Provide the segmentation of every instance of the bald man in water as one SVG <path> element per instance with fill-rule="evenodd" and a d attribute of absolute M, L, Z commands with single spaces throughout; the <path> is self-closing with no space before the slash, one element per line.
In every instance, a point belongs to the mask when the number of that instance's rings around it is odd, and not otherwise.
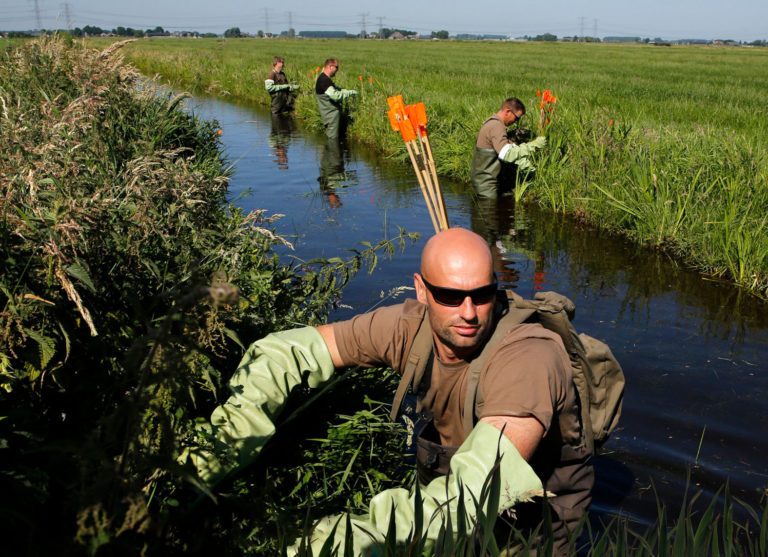
<path fill-rule="evenodd" d="M 416 396 L 415 411 L 406 420 L 415 439 L 418 475 L 422 488 L 425 521 L 442 507 L 454 513 L 458 494 L 471 492 L 478 497 L 486 476 L 492 471 L 497 453 L 501 455 L 502 510 L 514 508 L 515 526 L 527 531 L 540 523 L 547 509 L 552 516 L 555 555 L 568 553 L 568 536 L 588 506 L 594 477 L 590 456 L 578 447 L 581 436 L 577 399 L 570 362 L 559 336 L 535 323 L 513 325 L 483 354 L 484 348 L 505 308 L 498 295 L 491 253 L 484 239 L 467 229 L 453 228 L 436 234 L 425 244 L 419 272 L 413 274 L 416 298 L 357 316 L 347 321 L 272 334 L 251 346 L 231 384 L 235 394 L 213 420 L 231 443 L 271 436 L 271 422 L 263 429 L 261 416 L 242 415 L 255 406 L 269 408 L 269 416 L 284 399 L 285 390 L 306 379 L 311 387 L 326 381 L 335 370 L 356 365 L 371 367 L 390 366 L 406 376 L 398 392 L 405 387 Z M 380 516 L 397 507 L 397 537 L 406 537 L 414 520 L 414 498 L 401 490 L 387 490 L 372 499 L 368 520 L 354 520 L 355 533 L 366 532 L 356 539 L 354 553 L 361 554 L 385 532 L 388 522 Z M 422 380 L 416 385 L 405 384 L 412 350 L 423 327 L 432 351 Z M 464 408 L 471 361 L 484 354 L 475 408 Z M 320 521 L 310 542 L 318 548 L 336 527 Z M 548 499 L 519 504 L 529 494 L 546 490 Z M 462 423 L 465 412 L 472 412 L 474 426 L 468 436 Z M 440 535 L 428 528 L 427 539 Z M 459 491 L 452 482 L 458 478 L 463 487 Z M 431 512 L 429 503 L 442 500 Z"/>

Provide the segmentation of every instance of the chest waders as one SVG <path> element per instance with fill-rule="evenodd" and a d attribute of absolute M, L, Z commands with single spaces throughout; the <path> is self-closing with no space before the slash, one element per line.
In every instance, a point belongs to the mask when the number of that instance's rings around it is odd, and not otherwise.
<path fill-rule="evenodd" d="M 277 115 L 285 112 L 289 112 L 293 109 L 294 97 L 289 89 L 285 88 L 277 91 L 270 91 L 271 103 L 271 113 Z M 283 72 L 272 73 L 267 77 L 272 80 L 276 86 L 288 85 L 288 80 Z"/>
<path fill-rule="evenodd" d="M 511 191 L 514 187 L 516 181 L 517 165 L 501 161 L 494 150 L 475 147 L 473 159 L 471 180 L 478 197 L 495 199 L 498 195 Z"/>
<path fill-rule="evenodd" d="M 480 197 L 495 198 L 498 193 L 499 178 L 502 165 L 495 150 L 475 147 L 472 166 L 471 180 L 476 193 Z"/>
<path fill-rule="evenodd" d="M 316 94 L 318 108 L 325 130 L 326 136 L 330 139 L 339 139 L 340 130 L 342 107 L 340 103 L 333 100 L 325 94 Z"/>

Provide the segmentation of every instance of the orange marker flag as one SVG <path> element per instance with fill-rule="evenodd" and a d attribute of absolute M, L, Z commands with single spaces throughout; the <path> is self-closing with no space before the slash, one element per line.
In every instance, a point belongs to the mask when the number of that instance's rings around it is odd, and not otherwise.
<path fill-rule="evenodd" d="M 387 113 L 391 127 L 393 131 L 400 131 L 400 121 L 397 116 L 394 110 L 388 110 Z"/>
<path fill-rule="evenodd" d="M 414 127 L 417 127 L 419 132 L 422 137 L 426 136 L 426 126 L 428 121 L 426 112 L 426 108 L 423 102 L 413 104 L 405 106 L 406 112 Z"/>

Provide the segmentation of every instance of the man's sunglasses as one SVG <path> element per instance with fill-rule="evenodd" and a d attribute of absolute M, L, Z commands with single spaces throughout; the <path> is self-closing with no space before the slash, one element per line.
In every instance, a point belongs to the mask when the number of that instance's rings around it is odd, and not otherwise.
<path fill-rule="evenodd" d="M 498 288 L 498 284 L 494 277 L 494 282 L 484 286 L 471 290 L 464 290 L 441 287 L 429 283 L 423 275 L 420 275 L 423 283 L 430 292 L 437 303 L 441 305 L 452 307 L 457 307 L 461 305 L 467 297 L 470 297 L 474 305 L 481 305 L 493 302 L 496 298 Z"/>

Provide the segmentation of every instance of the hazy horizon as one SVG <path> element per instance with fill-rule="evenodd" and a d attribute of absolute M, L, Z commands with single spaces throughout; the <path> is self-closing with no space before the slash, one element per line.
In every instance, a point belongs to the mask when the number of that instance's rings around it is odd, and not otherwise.
<path fill-rule="evenodd" d="M 410 1 L 392 0 L 384 5 L 370 0 L 341 0 L 323 5 L 302 0 L 290 0 L 281 3 L 251 2 L 244 0 L 221 0 L 214 5 L 198 0 L 134 1 L 130 3 L 119 3 L 114 0 L 72 0 L 65 2 L 46 0 L 3 0 L 4 7 L 0 15 L 0 31 L 26 31 L 38 29 L 66 29 L 90 25 L 110 30 L 120 26 L 143 30 L 159 26 L 169 31 L 190 31 L 222 33 L 228 28 L 237 27 L 244 33 L 254 34 L 261 31 L 277 34 L 292 27 L 297 31 L 344 31 L 349 33 L 374 32 L 381 27 L 411 30 L 423 34 L 446 29 L 451 35 L 461 34 L 519 36 L 549 33 L 559 36 L 617 36 L 672 39 L 730 39 L 749 42 L 768 39 L 768 1 L 764 0 L 663 0 L 649 0 L 642 5 L 602 0 L 551 0 L 540 5 L 518 2 L 501 3 L 484 0 L 469 2 Z"/>

